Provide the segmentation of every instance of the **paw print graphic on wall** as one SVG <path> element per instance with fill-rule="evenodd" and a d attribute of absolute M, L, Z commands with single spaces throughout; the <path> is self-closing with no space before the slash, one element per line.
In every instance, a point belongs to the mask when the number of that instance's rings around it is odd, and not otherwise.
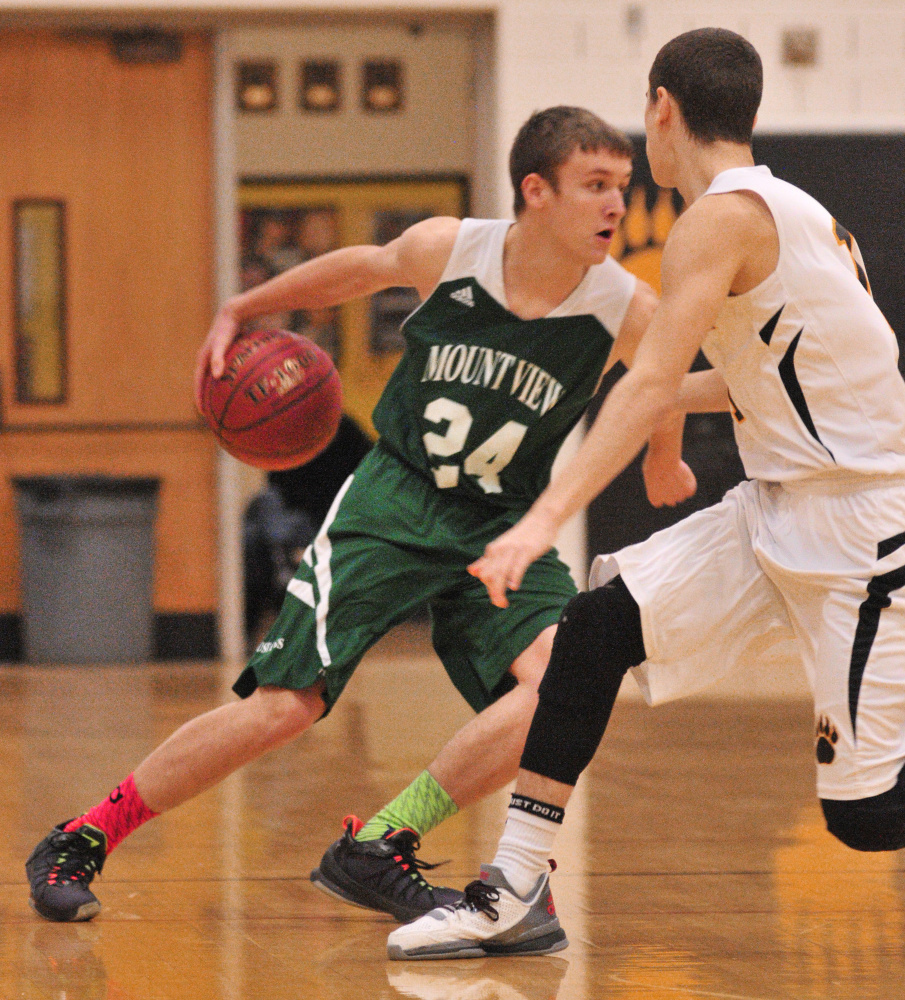
<path fill-rule="evenodd" d="M 627 213 L 615 235 L 611 249 L 611 256 L 618 261 L 629 271 L 652 286 L 659 295 L 660 289 L 660 269 L 663 247 L 670 231 L 678 216 L 675 206 L 673 191 L 661 188 L 656 190 L 652 207 L 648 206 L 649 190 L 645 184 L 634 184 L 627 193 Z"/>

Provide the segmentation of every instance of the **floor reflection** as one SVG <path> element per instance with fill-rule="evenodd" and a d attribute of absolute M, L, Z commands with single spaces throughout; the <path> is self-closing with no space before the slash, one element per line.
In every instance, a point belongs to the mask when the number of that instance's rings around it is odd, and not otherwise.
<path fill-rule="evenodd" d="M 391 919 L 344 906 L 315 891 L 307 878 L 349 811 L 367 817 L 417 774 L 469 715 L 433 658 L 423 632 L 399 633 L 372 652 L 330 718 L 297 743 L 254 764 L 197 800 L 143 827 L 112 855 L 96 888 L 105 909 L 91 925 L 54 925 L 41 922 L 28 907 L 21 862 L 49 827 L 98 799 L 179 723 L 227 698 L 235 669 L 218 665 L 128 667 L 0 668 L 0 811 L 7 835 L 0 844 L 6 877 L 0 881 L 0 999 L 21 1000 L 322 1000 L 420 998 L 424 1000 L 664 1000 L 686 996 L 755 1000 L 895 1000 L 905 995 L 903 861 L 899 855 L 858 855 L 827 836 L 814 798 L 810 706 L 801 696 L 701 699 L 650 710 L 633 698 L 618 702 L 606 743 L 577 791 L 556 849 L 554 895 L 571 947 L 557 957 L 433 963 L 387 963 L 384 955 Z M 424 840 L 427 860 L 452 859 L 441 871 L 444 883 L 463 886 L 494 853 L 507 798 L 501 793 L 453 818 Z"/>
<path fill-rule="evenodd" d="M 417 962 L 387 964 L 387 980 L 398 996 L 420 1000 L 558 1000 L 565 976 L 569 970 L 569 961 L 553 956 L 540 956 L 519 960 L 482 959 L 471 962 Z"/>
<path fill-rule="evenodd" d="M 855 994 L 863 983 L 883 983 L 890 997 L 905 995 L 905 975 L 902 968 L 902 950 L 905 939 L 905 914 L 903 910 L 903 874 L 899 856 L 894 853 L 867 854 L 850 851 L 826 835 L 819 805 L 805 807 L 790 832 L 789 841 L 777 850 L 774 879 L 779 914 L 778 927 L 787 974 L 791 980 L 805 983 L 814 996 Z"/>
<path fill-rule="evenodd" d="M 110 1000 L 109 983 L 105 965 L 95 948 L 97 932 L 88 925 L 51 925 L 42 922 L 31 925 L 24 936 L 16 961 L 16 996 L 26 1000 L 65 1000 L 70 997 L 77 997 L 81 1000 Z"/>

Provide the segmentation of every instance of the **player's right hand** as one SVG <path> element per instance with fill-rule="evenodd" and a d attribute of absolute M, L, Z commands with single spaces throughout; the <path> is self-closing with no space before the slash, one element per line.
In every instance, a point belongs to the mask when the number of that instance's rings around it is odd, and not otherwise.
<path fill-rule="evenodd" d="M 206 338 L 198 351 L 194 376 L 195 404 L 201 412 L 204 381 L 209 368 L 214 377 L 218 378 L 223 374 L 225 353 L 240 331 L 241 323 L 227 302 L 216 314 Z"/>

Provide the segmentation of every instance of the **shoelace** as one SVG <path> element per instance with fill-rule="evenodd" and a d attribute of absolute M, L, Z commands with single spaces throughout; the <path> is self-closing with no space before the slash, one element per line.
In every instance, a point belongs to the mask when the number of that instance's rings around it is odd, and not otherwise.
<path fill-rule="evenodd" d="M 499 901 L 500 897 L 499 890 L 480 880 L 474 880 L 465 887 L 463 900 L 448 909 L 467 909 L 473 912 L 482 912 L 495 922 L 500 918 L 498 912 L 492 904 Z"/>
<path fill-rule="evenodd" d="M 405 876 L 414 879 L 421 887 L 430 889 L 429 884 L 420 876 L 419 872 L 425 870 L 431 870 L 439 867 L 447 862 L 430 863 L 417 858 L 414 853 L 420 849 L 420 841 L 413 831 L 404 829 L 387 838 L 386 842 L 394 848 L 393 861 L 400 874 L 405 873 Z M 346 836 L 350 841 L 354 839 L 352 823 L 346 823 Z"/>
<path fill-rule="evenodd" d="M 397 859 L 414 870 L 431 870 L 439 867 L 446 862 L 430 863 L 415 857 L 415 852 L 420 849 L 420 841 L 410 831 L 402 831 L 395 836 L 388 838 L 388 842 L 397 850 Z"/>
<path fill-rule="evenodd" d="M 420 847 L 420 840 L 410 831 L 401 831 L 397 835 L 387 839 L 397 852 L 393 857 L 396 866 L 409 877 L 416 881 L 421 888 L 428 889 L 432 887 L 420 876 L 420 871 L 436 869 L 446 862 L 430 863 L 416 857 L 415 853 Z"/>
<path fill-rule="evenodd" d="M 53 835 L 49 844 L 57 853 L 57 863 L 51 867 L 48 877 L 48 883 L 54 885 L 75 882 L 87 885 L 91 880 L 98 869 L 96 861 L 92 858 L 86 859 L 78 850 L 81 837 L 75 832 L 63 832 Z"/>

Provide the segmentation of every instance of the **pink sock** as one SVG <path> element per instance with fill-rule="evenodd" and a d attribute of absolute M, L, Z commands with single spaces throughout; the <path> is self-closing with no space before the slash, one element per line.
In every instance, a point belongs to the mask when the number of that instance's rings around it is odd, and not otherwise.
<path fill-rule="evenodd" d="M 71 821 L 65 828 L 68 833 L 86 823 L 103 831 L 107 838 L 107 855 L 126 837 L 145 822 L 159 814 L 146 807 L 136 788 L 131 773 L 113 792 L 85 814 Z"/>

